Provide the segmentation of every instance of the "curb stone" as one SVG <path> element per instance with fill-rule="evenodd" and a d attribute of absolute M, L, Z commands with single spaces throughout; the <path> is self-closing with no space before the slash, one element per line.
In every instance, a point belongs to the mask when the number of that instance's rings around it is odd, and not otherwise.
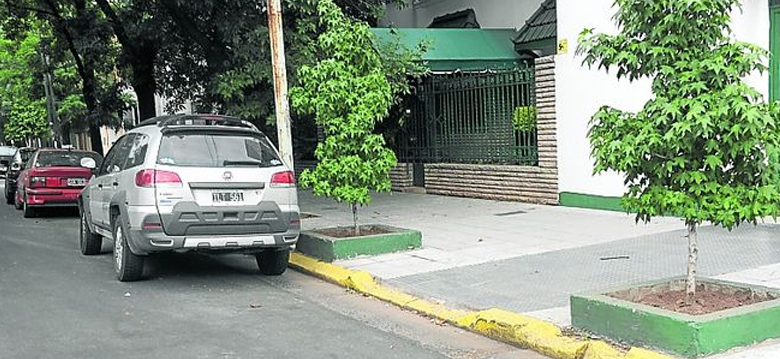
<path fill-rule="evenodd" d="M 631 348 L 627 353 L 614 348 L 603 341 L 575 339 L 564 335 L 556 325 L 524 315 L 493 308 L 481 311 L 467 311 L 454 309 L 383 286 L 368 272 L 352 270 L 337 265 L 326 263 L 298 253 L 292 253 L 290 257 L 290 266 L 295 269 L 398 306 L 402 308 L 415 311 L 429 317 L 441 320 L 458 327 L 511 344 L 530 349 L 555 359 L 672 359 L 672 357 L 640 348 Z"/>

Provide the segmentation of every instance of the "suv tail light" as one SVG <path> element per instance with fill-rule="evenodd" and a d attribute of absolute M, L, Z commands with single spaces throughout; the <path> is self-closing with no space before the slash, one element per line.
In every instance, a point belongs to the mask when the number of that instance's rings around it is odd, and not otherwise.
<path fill-rule="evenodd" d="M 148 188 L 158 186 L 180 187 L 182 183 L 181 179 L 177 173 L 168 171 L 145 169 L 136 173 L 135 178 L 135 182 L 136 186 Z"/>
<path fill-rule="evenodd" d="M 295 174 L 291 171 L 285 171 L 283 172 L 279 172 L 272 175 L 271 180 L 270 187 L 295 187 Z"/>

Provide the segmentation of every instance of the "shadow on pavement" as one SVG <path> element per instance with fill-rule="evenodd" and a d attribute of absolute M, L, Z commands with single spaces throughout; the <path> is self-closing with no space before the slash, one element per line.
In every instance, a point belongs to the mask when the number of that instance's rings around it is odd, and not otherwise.
<path fill-rule="evenodd" d="M 146 278 L 151 279 L 166 278 L 203 277 L 228 277 L 238 275 L 260 275 L 254 257 L 240 254 L 210 255 L 199 253 L 188 253 L 184 254 L 174 253 L 161 253 L 147 257 L 145 272 Z"/>
<path fill-rule="evenodd" d="M 71 208 L 43 208 L 37 209 L 36 214 L 36 218 L 79 218 L 79 213 L 78 208 L 75 207 Z"/>

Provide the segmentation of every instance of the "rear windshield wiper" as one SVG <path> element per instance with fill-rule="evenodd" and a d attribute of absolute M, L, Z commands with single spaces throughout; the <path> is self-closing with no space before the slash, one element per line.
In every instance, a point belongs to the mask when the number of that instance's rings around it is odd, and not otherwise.
<path fill-rule="evenodd" d="M 224 160 L 223 162 L 223 166 L 239 165 L 250 166 L 269 167 L 272 165 L 262 162 L 258 161 L 246 160 Z"/>

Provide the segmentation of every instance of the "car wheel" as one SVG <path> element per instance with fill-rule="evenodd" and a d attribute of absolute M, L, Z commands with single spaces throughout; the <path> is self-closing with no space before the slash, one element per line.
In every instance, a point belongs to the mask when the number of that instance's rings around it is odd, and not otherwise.
<path fill-rule="evenodd" d="M 36 210 L 28 205 L 26 197 L 23 201 L 23 208 L 24 218 L 34 218 L 36 215 Z"/>
<path fill-rule="evenodd" d="M 83 210 L 81 215 L 80 232 L 80 247 L 82 255 L 92 255 L 100 253 L 102 245 L 102 236 L 92 233 L 88 225 L 87 218 L 87 213 Z"/>
<path fill-rule="evenodd" d="M 7 204 L 11 205 L 15 203 L 14 194 L 11 192 L 8 184 L 6 180 L 6 183 L 4 187 L 4 193 L 6 201 Z"/>
<path fill-rule="evenodd" d="M 16 210 L 22 210 L 23 208 L 22 203 L 19 197 L 18 193 L 14 195 L 14 206 Z"/>
<path fill-rule="evenodd" d="M 265 275 L 280 275 L 284 273 L 288 266 L 290 251 L 288 248 L 283 250 L 267 250 L 256 254 L 256 259 L 261 273 Z"/>
<path fill-rule="evenodd" d="M 127 232 L 126 227 L 122 222 L 121 218 L 114 219 L 114 227 L 113 231 L 114 237 L 114 246 L 113 251 L 114 265 L 118 280 L 124 282 L 141 280 L 144 264 L 144 258 L 133 253 L 127 244 Z"/>

